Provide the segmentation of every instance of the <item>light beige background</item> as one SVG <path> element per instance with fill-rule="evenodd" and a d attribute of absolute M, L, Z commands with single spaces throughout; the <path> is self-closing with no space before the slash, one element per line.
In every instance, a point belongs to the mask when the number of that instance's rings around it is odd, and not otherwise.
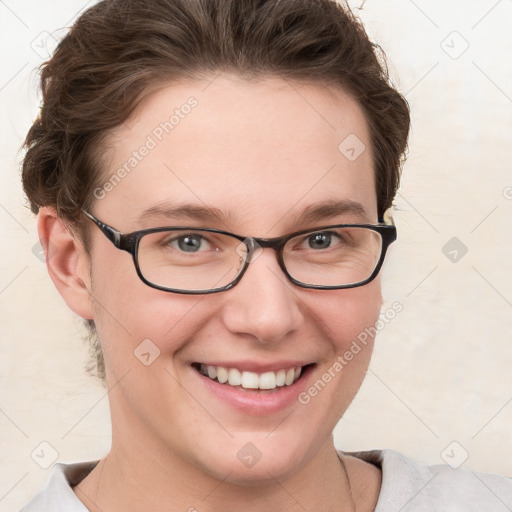
<path fill-rule="evenodd" d="M 512 475 L 512 140 L 512 0 L 478 0 L 368 0 L 360 14 L 371 36 L 384 47 L 391 62 L 391 74 L 411 104 L 413 125 L 409 156 L 394 214 L 400 239 L 392 249 L 384 271 L 385 309 L 398 300 L 404 308 L 379 334 L 371 368 L 360 393 L 335 431 L 337 446 L 349 450 L 391 447 L 426 463 L 462 462 L 469 469 Z M 41 468 L 30 456 L 35 448 L 51 462 L 52 449 L 40 442 L 48 442 L 64 462 L 95 459 L 104 455 L 109 447 L 110 427 L 106 392 L 82 369 L 88 357 L 79 322 L 66 308 L 33 249 L 37 241 L 34 218 L 26 207 L 20 185 L 18 148 L 38 109 L 35 68 L 43 61 L 51 44 L 50 34 L 57 39 L 81 9 L 92 3 L 81 0 L 5 0 L 0 3 L 2 63 L 0 70 L 1 131 L 0 244 L 0 299 L 1 357 L 0 436 L 2 463 L 0 470 L 0 511 L 17 510 L 45 483 L 51 470 Z M 454 236 L 467 247 L 467 253 L 456 262 L 449 261 L 442 248 Z"/>

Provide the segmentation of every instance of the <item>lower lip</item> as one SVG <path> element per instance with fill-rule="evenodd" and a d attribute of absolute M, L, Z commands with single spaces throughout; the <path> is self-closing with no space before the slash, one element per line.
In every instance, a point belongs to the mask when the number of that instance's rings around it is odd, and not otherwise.
<path fill-rule="evenodd" d="M 314 366 L 308 366 L 303 372 L 298 380 L 294 383 L 288 386 L 282 386 L 278 387 L 273 390 L 265 390 L 261 391 L 247 390 L 220 383 L 200 374 L 197 370 L 193 369 L 194 372 L 213 395 L 241 411 L 248 414 L 259 415 L 270 414 L 281 411 L 298 402 L 298 396 L 306 386 L 306 379 Z"/>

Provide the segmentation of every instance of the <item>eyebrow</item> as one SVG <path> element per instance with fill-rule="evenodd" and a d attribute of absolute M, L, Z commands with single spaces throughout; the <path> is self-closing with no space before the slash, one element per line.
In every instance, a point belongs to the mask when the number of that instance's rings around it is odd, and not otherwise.
<path fill-rule="evenodd" d="M 367 222 L 370 222 L 370 216 L 361 203 L 350 200 L 330 200 L 311 205 L 303 210 L 295 219 L 298 222 L 307 223 L 311 223 L 343 215 L 354 215 Z"/>
<path fill-rule="evenodd" d="M 180 218 L 195 219 L 202 221 L 212 222 L 213 221 L 225 223 L 226 217 L 231 218 L 232 214 L 228 213 L 227 215 L 217 208 L 192 204 L 171 204 L 164 201 L 144 210 L 138 218 L 139 222 L 149 218 L 156 217 Z"/>
<path fill-rule="evenodd" d="M 192 219 L 205 222 L 215 222 L 225 224 L 233 222 L 236 216 L 232 211 L 225 212 L 213 207 L 194 204 L 171 204 L 164 201 L 158 203 L 151 207 L 144 210 L 138 218 L 138 222 L 155 217 L 160 217 L 186 219 Z M 354 215 L 366 222 L 370 222 L 370 216 L 364 207 L 358 202 L 350 200 L 329 200 L 310 205 L 297 215 L 292 215 L 293 223 L 300 223 L 305 224 L 323 221 L 327 219 L 344 215 Z"/>

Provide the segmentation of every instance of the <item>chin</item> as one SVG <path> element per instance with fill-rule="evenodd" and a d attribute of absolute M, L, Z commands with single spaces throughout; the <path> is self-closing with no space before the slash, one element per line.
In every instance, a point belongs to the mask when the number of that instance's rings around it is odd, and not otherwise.
<path fill-rule="evenodd" d="M 285 480 L 297 473 L 307 462 L 308 456 L 307 451 L 308 443 L 300 441 L 302 437 L 295 432 L 294 437 L 280 435 L 271 440 L 266 433 L 245 434 L 230 440 L 229 444 L 216 445 L 214 451 L 205 449 L 198 457 L 198 462 L 202 470 L 219 480 L 236 485 L 245 486 L 259 486 Z M 207 460 L 215 463 L 206 467 L 204 456 L 208 451 Z M 284 438 L 288 437 L 288 441 Z"/>

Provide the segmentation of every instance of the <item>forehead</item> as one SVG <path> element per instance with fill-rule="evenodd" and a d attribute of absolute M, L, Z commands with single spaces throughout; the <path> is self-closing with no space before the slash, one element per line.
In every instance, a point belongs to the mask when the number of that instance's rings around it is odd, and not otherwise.
<path fill-rule="evenodd" d="M 370 218 L 376 217 L 376 200 L 370 136 L 363 112 L 355 100 L 340 88 L 307 84 L 276 78 L 268 78 L 249 81 L 226 74 L 204 80 L 182 82 L 164 87 L 146 98 L 127 122 L 113 132 L 108 140 L 108 157 L 103 164 L 105 168 L 104 184 L 111 183 L 103 200 L 98 202 L 97 208 L 111 219 L 121 217 L 136 222 L 140 214 L 158 204 L 207 206 L 219 210 L 232 220 L 265 232 L 278 221 L 284 225 L 302 211 L 319 202 L 334 201 L 350 201 L 361 204 Z"/>

